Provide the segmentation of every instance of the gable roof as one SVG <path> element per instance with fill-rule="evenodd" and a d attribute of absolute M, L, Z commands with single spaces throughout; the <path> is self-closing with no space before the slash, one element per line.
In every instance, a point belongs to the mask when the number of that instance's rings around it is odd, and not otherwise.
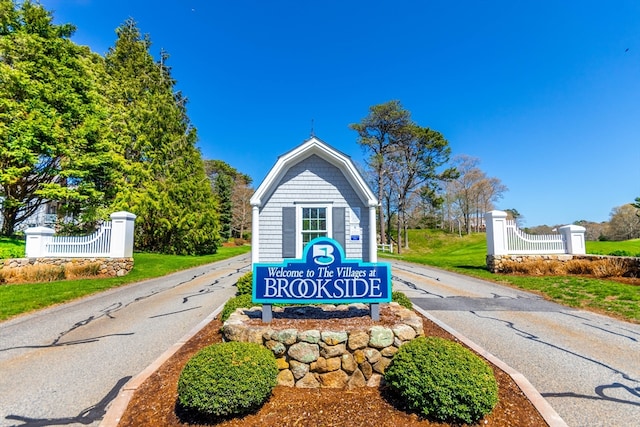
<path fill-rule="evenodd" d="M 269 193 L 273 186 L 278 184 L 287 171 L 294 165 L 314 154 L 340 169 L 354 190 L 365 204 L 370 207 L 379 205 L 377 199 L 356 168 L 350 157 L 332 147 L 315 137 L 312 137 L 304 142 L 299 146 L 288 152 L 280 156 L 277 161 L 253 195 L 250 200 L 252 206 L 262 206 L 263 198 Z"/>

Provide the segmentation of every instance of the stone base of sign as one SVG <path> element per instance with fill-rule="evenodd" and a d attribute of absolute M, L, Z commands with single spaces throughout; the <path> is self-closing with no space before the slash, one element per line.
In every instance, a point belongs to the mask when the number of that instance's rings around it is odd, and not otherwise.
<path fill-rule="evenodd" d="M 259 343 L 270 349 L 275 355 L 279 368 L 278 385 L 305 388 L 350 388 L 379 385 L 393 356 L 403 344 L 424 334 L 422 319 L 414 312 L 392 302 L 380 305 L 381 320 L 377 323 L 370 318 L 369 306 L 365 304 L 308 306 L 285 308 L 273 307 L 273 322 L 267 325 L 260 323 L 262 308 L 237 309 L 223 325 L 223 336 L 226 341 L 238 341 Z M 316 327 L 312 329 L 304 326 L 310 319 Z"/>

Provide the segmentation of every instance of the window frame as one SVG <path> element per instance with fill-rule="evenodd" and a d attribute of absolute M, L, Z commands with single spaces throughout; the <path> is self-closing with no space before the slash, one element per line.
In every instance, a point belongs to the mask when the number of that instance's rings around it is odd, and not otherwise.
<path fill-rule="evenodd" d="M 304 203 L 296 203 L 296 258 L 301 258 L 304 250 L 303 236 L 304 232 L 303 227 L 303 215 L 304 209 L 325 209 L 326 217 L 326 237 L 333 238 L 332 215 L 332 203 L 328 202 L 306 202 Z"/>

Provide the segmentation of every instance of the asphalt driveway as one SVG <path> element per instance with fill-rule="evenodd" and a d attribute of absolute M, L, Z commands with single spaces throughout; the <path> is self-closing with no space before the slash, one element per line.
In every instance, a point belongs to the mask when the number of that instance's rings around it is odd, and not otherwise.
<path fill-rule="evenodd" d="M 235 293 L 234 285 L 240 275 L 249 270 L 251 257 L 246 255 L 109 291 L 80 300 L 0 323 L 0 426 L 97 425 L 111 402 L 126 382 L 141 371 L 194 326 Z M 524 375 L 570 426 L 640 426 L 640 326 L 551 303 L 533 294 L 432 268 L 393 261 L 392 265 L 394 289 L 404 291 L 417 306 L 473 341 Z"/>
<path fill-rule="evenodd" d="M 240 276 L 250 269 L 250 253 L 238 257 L 115 289 L 86 298 L 0 323 L 0 426 L 98 425 L 105 413 L 106 408 L 126 382 L 145 368 L 160 355 L 235 293 L 234 285 Z"/>
<path fill-rule="evenodd" d="M 640 426 L 640 325 L 620 321 L 604 316 L 551 303 L 536 295 L 493 283 L 418 265 L 393 261 L 394 289 L 405 292 L 417 306 L 476 343 L 524 375 L 570 426 Z"/>

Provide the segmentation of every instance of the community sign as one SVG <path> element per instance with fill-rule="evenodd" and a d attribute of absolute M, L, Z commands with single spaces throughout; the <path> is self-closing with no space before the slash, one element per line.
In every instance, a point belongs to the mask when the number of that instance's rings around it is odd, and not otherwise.
<path fill-rule="evenodd" d="M 335 304 L 361 302 L 366 303 L 381 303 L 391 301 L 391 266 L 387 263 L 368 263 L 357 260 L 346 259 L 343 249 L 337 241 L 324 237 L 313 239 L 305 248 L 301 259 L 286 259 L 280 264 L 254 263 L 253 268 L 253 302 L 266 304 L 283 303 L 328 303 Z"/>

